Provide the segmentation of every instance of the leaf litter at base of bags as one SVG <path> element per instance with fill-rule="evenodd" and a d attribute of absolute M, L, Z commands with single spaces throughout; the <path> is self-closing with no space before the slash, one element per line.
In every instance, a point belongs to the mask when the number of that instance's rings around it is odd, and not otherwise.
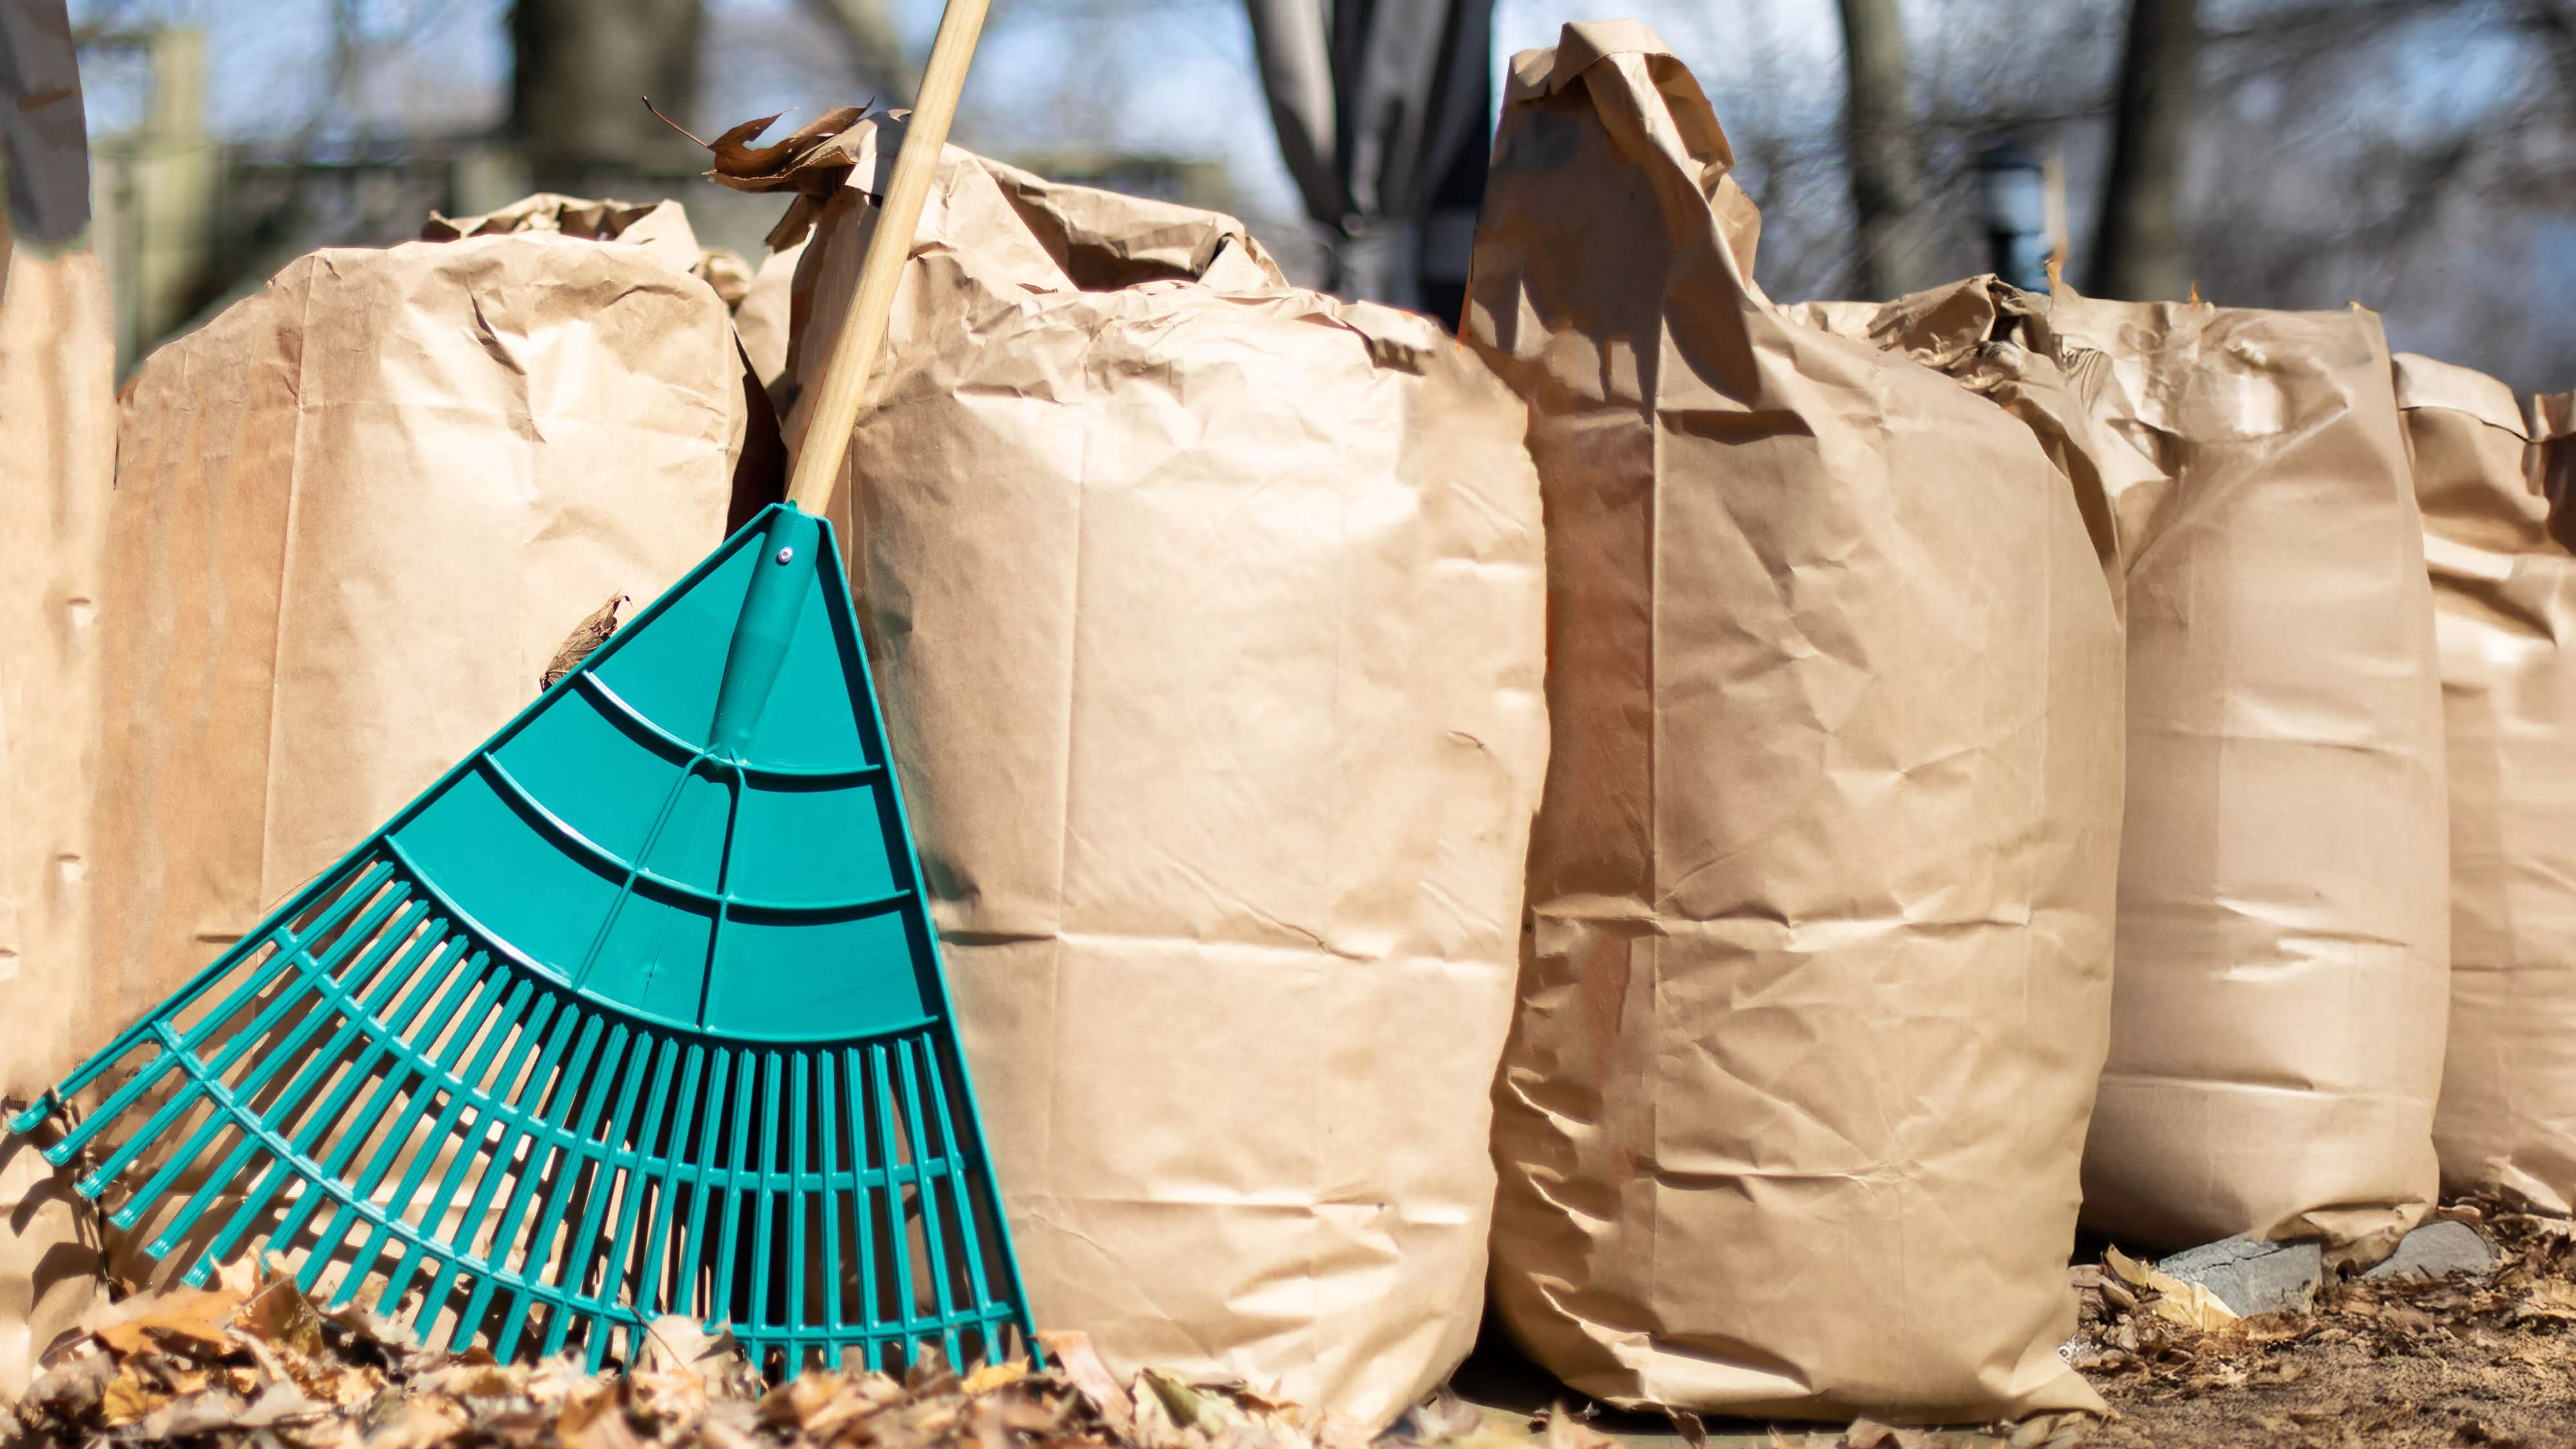
<path fill-rule="evenodd" d="M 2199 1289 L 2111 1250 L 2103 1262 L 2069 1269 L 2080 1298 L 2080 1329 L 2062 1351 L 2111 1404 L 2117 1417 L 2096 1426 L 2082 1442 L 2105 1449 L 2256 1442 L 2291 1449 L 2319 1446 L 2565 1445 L 2576 1439 L 2576 1226 L 2490 1195 L 2450 1199 L 2435 1216 L 2472 1226 L 2497 1254 L 2490 1270 L 2444 1277 L 2349 1277 L 2322 1285 L 2310 1307 L 2237 1316 L 2187 1290 Z"/>
<path fill-rule="evenodd" d="M 1123 1387 L 1080 1334 L 1043 1334 L 1051 1366 L 919 1367 L 902 1382 L 878 1373 L 809 1373 L 789 1385 L 766 1386 L 727 1336 L 672 1317 L 655 1325 L 639 1363 L 593 1376 L 569 1355 L 523 1365 L 420 1348 L 397 1326 L 363 1307 L 320 1308 L 289 1277 L 227 1268 L 216 1288 L 139 1294 L 95 1311 L 0 1426 L 0 1441 L 25 1446 L 168 1443 L 199 1449 L 415 1449 L 483 1444 L 625 1449 L 678 1445 L 923 1449 L 1367 1449 L 1359 1428 L 1237 1384 L 1145 1370 Z M 2289 1445 L 2563 1444 L 2576 1419 L 2576 1226 L 2490 1198 L 2455 1199 L 2439 1216 L 2475 1227 L 2499 1252 L 2483 1277 L 2347 1280 L 2323 1287 L 2311 1309 L 2221 1319 L 2193 1300 L 2192 1287 L 2126 1256 L 2072 1268 L 2082 1319 L 2066 1355 L 2115 1406 L 2110 1422 L 2068 1413 L 1978 1429 L 1929 1429 L 1858 1420 L 1845 1427 L 1725 1429 L 1676 1413 L 1669 1434 L 1693 1449 L 2016 1449 L 2260 1442 Z M 1379 1449 L 1621 1449 L 1628 1443 L 1559 1408 L 1531 1420 L 1474 1408 L 1445 1392 L 1376 1440 Z"/>
<path fill-rule="evenodd" d="M 15 1449 L 164 1443 L 206 1449 L 410 1449 L 493 1445 L 609 1449 L 696 1445 L 720 1449 L 1282 1449 L 1372 1449 L 1370 1437 L 1351 1421 L 1297 1406 L 1236 1381 L 1211 1381 L 1146 1369 L 1123 1387 L 1080 1333 L 1041 1333 L 1049 1368 L 1014 1361 L 955 1372 L 932 1361 L 899 1380 L 879 1373 L 810 1372 L 785 1385 L 766 1385 L 730 1337 L 671 1316 L 653 1325 L 639 1363 L 591 1375 L 571 1353 L 529 1364 L 500 1364 L 479 1348 L 457 1354 L 419 1347 L 399 1325 L 363 1306 L 324 1308 L 306 1297 L 289 1275 L 224 1268 L 218 1287 L 139 1293 L 98 1311 L 51 1355 L 45 1372 L 0 1423 L 0 1443 Z M 1675 1414 L 1674 1427 L 1694 1449 L 1748 1442 L 1776 1449 L 2069 1449 L 2090 1421 L 2074 1414 L 1981 1430 L 1929 1430 L 1858 1421 L 1847 1428 L 1771 1429 L 1750 1440 L 1705 1431 L 1693 1415 Z M 1476 1408 L 1444 1389 L 1376 1439 L 1374 1449 L 1618 1449 L 1622 1443 L 1560 1407 L 1531 1420 Z"/>
<path fill-rule="evenodd" d="M 529 1364 L 500 1364 L 480 1348 L 454 1353 L 419 1347 L 400 1326 L 364 1307 L 321 1308 L 282 1273 L 258 1279 L 247 1267 L 224 1270 L 220 1287 L 143 1293 L 105 1309 L 59 1349 L 0 1430 L 11 1449 L 100 1444 L 174 1444 L 218 1449 L 420 1449 L 455 1445 L 561 1446 L 565 1449 L 644 1449 L 648 1446 L 883 1446 L 887 1449 L 1366 1449 L 1367 1436 L 1345 1421 L 1290 1405 L 1238 1383 L 1191 1380 L 1146 1370 L 1123 1390 L 1081 1334 L 1043 1334 L 1052 1367 L 1041 1371 L 1017 1361 L 952 1371 L 931 1356 L 899 1380 L 880 1373 L 814 1371 L 776 1387 L 765 1384 L 727 1333 L 710 1334 L 686 1318 L 664 1317 L 648 1332 L 640 1362 L 591 1375 L 572 1352 Z"/>

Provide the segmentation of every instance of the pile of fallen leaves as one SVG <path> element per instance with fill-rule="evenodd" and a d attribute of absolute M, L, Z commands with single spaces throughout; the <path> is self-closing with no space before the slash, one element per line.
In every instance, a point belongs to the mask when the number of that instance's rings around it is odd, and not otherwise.
<path fill-rule="evenodd" d="M 2323 1286 L 2311 1308 L 2214 1322 L 2187 1296 L 2117 1258 L 2073 1270 L 2084 1307 L 2071 1358 L 2120 1413 L 2085 1442 L 2105 1446 L 2258 1443 L 2288 1445 L 2568 1444 L 2576 1437 L 2576 1239 L 2568 1222 L 2520 1212 L 2494 1199 L 2465 1199 L 2444 1206 L 2439 1215 L 2474 1226 L 2500 1254 L 2492 1271 L 2478 1278 L 2348 1280 Z"/>
<path fill-rule="evenodd" d="M 953 1373 L 931 1356 L 900 1381 L 877 1372 L 814 1372 L 767 1387 L 727 1335 L 708 1335 L 684 1318 L 664 1318 L 647 1333 L 637 1362 L 595 1376 L 571 1353 L 530 1365 L 497 1363 L 480 1349 L 457 1354 L 420 1348 L 395 1325 L 361 1307 L 320 1308 L 282 1274 L 257 1283 L 246 1275 L 219 1288 L 127 1298 L 57 1356 L 17 1406 L 4 1440 L 13 1446 L 167 1443 L 211 1449 L 403 1449 L 479 1445 L 620 1449 L 675 1445 L 928 1449 L 1364 1449 L 1367 1438 L 1347 1425 L 1228 1382 L 1195 1383 L 1148 1371 L 1122 1390 L 1080 1335 L 1048 1335 L 1050 1370 L 1009 1363 Z"/>
<path fill-rule="evenodd" d="M 135 1295 L 106 1310 L 57 1353 L 0 1430 L 9 1447 L 159 1443 L 202 1449 L 418 1449 L 494 1445 L 610 1449 L 689 1445 L 736 1449 L 1372 1449 L 1359 1428 L 1242 1385 L 1146 1371 L 1122 1387 L 1080 1335 L 1046 1335 L 1047 1369 L 1009 1362 L 960 1372 L 926 1361 L 900 1380 L 873 1372 L 815 1372 L 767 1386 L 730 1340 L 673 1317 L 653 1325 L 634 1361 L 595 1375 L 571 1354 L 528 1365 L 420 1348 L 402 1329 L 361 1307 L 321 1308 L 281 1274 L 257 1281 L 245 1270 L 211 1290 Z M 2576 1229 L 2484 1199 L 2447 1204 L 2441 1215 L 2473 1225 L 2500 1254 L 2491 1272 L 2472 1278 L 2330 1282 L 2309 1309 L 2236 1318 L 2212 1311 L 2203 1293 L 2117 1255 L 2075 1270 L 2082 1324 L 2068 1354 L 2116 1410 L 2108 1423 L 2073 1414 L 1984 1429 L 1917 1430 L 1861 1421 L 1839 1430 L 1778 1427 L 1753 1437 L 1776 1449 L 2071 1449 L 2071 1445 L 2558 1445 L 2576 1442 Z M 1477 1410 L 1447 1393 L 1410 1414 L 1373 1449 L 1610 1449 L 1645 1432 L 1699 1449 L 1748 1441 L 1683 1415 L 1615 1439 L 1562 1408 L 1528 1419 Z"/>

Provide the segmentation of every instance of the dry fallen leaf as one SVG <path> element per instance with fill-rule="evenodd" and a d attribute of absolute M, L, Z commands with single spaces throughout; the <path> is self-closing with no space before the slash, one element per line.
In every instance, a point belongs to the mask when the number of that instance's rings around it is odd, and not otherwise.
<path fill-rule="evenodd" d="M 1027 1364 L 1015 1361 L 980 1366 L 964 1377 L 961 1390 L 970 1396 L 981 1395 L 1024 1379 L 1028 1373 Z"/>
<path fill-rule="evenodd" d="M 219 1355 L 233 1349 L 234 1336 L 223 1327 L 243 1301 L 240 1295 L 225 1291 L 189 1291 L 167 1295 L 152 1301 L 148 1312 L 101 1326 L 94 1336 L 118 1353 L 133 1354 L 151 1350 L 156 1335 L 185 1340 L 192 1346 Z"/>
<path fill-rule="evenodd" d="M 109 1427 L 119 1427 L 139 1421 L 166 1402 L 166 1398 L 133 1372 L 129 1370 L 119 1373 L 105 1385 L 99 1407 L 100 1421 Z"/>
<path fill-rule="evenodd" d="M 2203 1284 L 2181 1280 L 2153 1266 L 2134 1261 L 2114 1247 L 2105 1250 L 2105 1263 L 2123 1280 L 2134 1286 L 2151 1289 L 2159 1295 L 2152 1306 L 2159 1315 L 2184 1326 L 2208 1331 L 2241 1318 Z"/>
<path fill-rule="evenodd" d="M 1114 1434 L 1124 1438 L 1133 1434 L 1135 1427 L 1131 1404 L 1085 1334 L 1069 1331 L 1041 1331 L 1038 1340 L 1050 1359 Z"/>
<path fill-rule="evenodd" d="M 1545 1416 L 1544 1436 L 1547 1449 L 1619 1449 L 1618 1442 L 1580 1422 L 1559 1403 L 1551 1408 Z"/>

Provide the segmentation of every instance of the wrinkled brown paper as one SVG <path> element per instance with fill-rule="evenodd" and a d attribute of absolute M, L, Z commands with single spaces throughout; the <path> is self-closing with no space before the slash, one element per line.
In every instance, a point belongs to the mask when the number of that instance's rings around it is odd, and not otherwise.
<path fill-rule="evenodd" d="M 638 248 L 545 231 L 315 253 L 290 264 L 257 294 L 151 356 L 134 380 L 122 422 L 103 622 L 107 719 L 95 881 L 100 950 L 74 1030 L 18 1062 L 16 1087 L 44 1086 L 249 931 L 280 898 L 339 858 L 533 698 L 539 672 L 570 629 L 615 593 L 649 601 L 721 541 L 748 426 L 741 360 L 724 304 L 707 285 Z"/>
<path fill-rule="evenodd" d="M 2444 1179 L 2457 1190 L 2504 1190 L 2556 1214 L 2576 1208 L 2576 555 L 2551 536 L 2552 510 L 2528 461 L 2527 428 L 2508 387 L 2480 373 L 2402 353 L 2394 371 L 2433 589 L 2448 746 L 2451 944 L 2451 1026 L 2433 1135 Z"/>
<path fill-rule="evenodd" d="M 1516 57 L 1470 282 L 1469 336 L 1526 397 L 1548 514 L 1553 763 L 1530 861 L 1532 944 L 1498 1095 L 1495 1295 L 1515 1335 L 1575 1389 L 1622 1404 L 1833 1418 L 1969 1421 L 2100 1403 L 2054 1352 L 2076 1321 L 2065 1269 L 2078 1210 L 2077 1165 L 2105 1040 L 2121 773 L 2121 643 L 2103 505 L 2008 409 L 1919 364 L 1790 320 L 1750 281 L 1758 216 L 1733 179 L 1727 141 L 1693 78 L 1642 25 L 1569 24 L 1558 47 Z M 1997 325 L 1991 301 L 1974 349 L 2002 334 L 1988 388 L 2062 388 L 2054 362 Z"/>
<path fill-rule="evenodd" d="M 1540 509 L 1518 402 L 1468 353 L 1422 319 L 1292 289 L 1232 218 L 1042 181 L 951 148 L 944 155 L 893 315 L 878 404 L 858 425 L 837 511 L 1019 1259 L 1041 1325 L 1086 1330 L 1111 1366 L 1235 1374 L 1374 1427 L 1404 1411 L 1462 1358 L 1480 1320 L 1491 1187 L 1489 1085 L 1509 1016 L 1527 829 L 1545 767 Z M 829 349 L 872 227 L 879 127 L 865 122 L 835 143 L 854 180 L 822 189 L 799 275 L 790 386 Z"/>
<path fill-rule="evenodd" d="M 99 604 L 105 569 L 105 523 L 115 459 L 113 315 L 103 265 L 85 248 L 51 248 L 24 241 L 0 254 L 0 1021 L 0 1097 L 23 1103 L 50 1082 L 49 1069 L 84 1016 L 96 871 L 91 827 L 98 772 Z M 92 1299 L 95 1252 L 84 1243 L 67 1173 L 54 1171 L 24 1139 L 0 1137 L 0 1398 L 24 1390 L 41 1350 L 76 1319 Z"/>
<path fill-rule="evenodd" d="M 2426 1212 L 2436 1186 L 2431 1124 L 2447 1015 L 2448 912 L 2442 716 L 2423 543 L 2380 323 L 2367 311 L 2300 313 L 2091 300 L 2060 290 L 2050 316 L 2061 338 L 2097 353 L 2118 382 L 2114 423 L 2173 473 L 2170 487 L 2132 488 L 2118 499 L 2129 577 L 2129 764 L 2112 1049 L 2086 1155 L 2085 1219 L 2126 1244 L 2163 1250 L 2235 1235 L 2318 1239 L 2341 1258 L 2375 1260 Z"/>

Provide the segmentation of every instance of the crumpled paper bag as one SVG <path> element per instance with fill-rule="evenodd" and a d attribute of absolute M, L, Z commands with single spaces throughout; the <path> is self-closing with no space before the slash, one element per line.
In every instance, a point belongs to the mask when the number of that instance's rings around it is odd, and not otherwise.
<path fill-rule="evenodd" d="M 114 347 L 112 314 L 104 266 L 87 249 L 48 247 L 22 239 L 0 259 L 0 1020 L 0 1098 L 25 1103 L 51 1079 L 47 1070 L 87 1007 L 96 871 L 92 833 L 99 774 L 100 602 L 106 568 L 105 525 L 115 461 Z M 96 1233 L 85 1235 L 67 1173 L 52 1169 L 25 1139 L 0 1139 L 0 1398 L 22 1391 L 33 1376 L 36 1356 L 85 1309 L 95 1292 Z"/>
<path fill-rule="evenodd" d="M 710 287 L 644 249 L 546 230 L 313 253 L 288 265 L 265 288 L 152 355 L 133 380 L 121 424 L 102 623 L 106 717 L 97 849 L 98 951 L 72 1028 L 16 1061 L 13 1090 L 40 1090 L 252 928 L 274 904 L 347 851 L 534 697 L 539 672 L 570 629 L 616 593 L 649 601 L 722 540 L 751 426 L 742 361 L 724 305 Z"/>
<path fill-rule="evenodd" d="M 2460 1190 L 2502 1190 L 2562 1216 L 2576 1207 L 2576 556 L 2553 535 L 2553 502 L 2542 495 L 2527 426 L 2508 387 L 2482 374 L 2408 353 L 2394 358 L 2396 391 L 2423 524 L 2443 688 L 2449 788 L 2451 974 L 2449 1035 L 2433 1136 L 2446 1184 Z"/>
<path fill-rule="evenodd" d="M 2061 339 L 2097 354 L 2121 385 L 2100 394 L 2105 419 L 2166 467 L 2172 483 L 2118 497 L 2129 584 L 2129 782 L 2123 839 L 2112 1050 L 2086 1151 L 2085 1220 L 2121 1242 L 2163 1251 L 2227 1237 L 2314 1238 L 2337 1260 L 2375 1262 L 2426 1212 L 2437 1184 L 2431 1130 L 2448 1003 L 2448 879 L 2441 699 L 2423 541 L 2380 321 L 2365 310 L 2307 313 L 2087 299 L 2060 287 L 2049 316 Z"/>
<path fill-rule="evenodd" d="M 1726 136 L 1688 70 L 1640 24 L 1568 24 L 1557 47 L 1516 56 L 1474 258 L 1467 334 L 1531 405 L 1531 440 L 1548 506 L 1553 764 L 1533 844 L 1520 1010 L 1498 1088 L 1494 1297 L 1516 1337 L 1576 1390 L 1620 1404 L 1756 1415 L 1955 1423 L 2100 1404 L 2056 1353 L 2077 1315 L 2064 1267 L 2076 1224 L 2078 1161 L 2107 1029 L 2122 748 L 2119 588 L 2099 480 L 2015 411 L 2020 391 L 2064 388 L 2038 328 L 1986 309 L 1956 347 L 1986 356 L 1982 388 L 1783 314 L 1751 282 L 1758 215 L 1733 178 Z"/>
<path fill-rule="evenodd" d="M 1491 1185 L 1488 1089 L 1509 1015 L 1528 824 L 1543 774 L 1541 520 L 1519 404 L 1482 364 L 1423 319 L 1290 288 L 1237 221 L 1213 213 L 1050 183 L 950 147 L 944 154 L 891 322 L 877 406 L 859 421 L 837 510 L 1010 1226 L 1040 1326 L 1085 1330 L 1112 1367 L 1231 1375 L 1377 1428 L 1407 1409 L 1465 1355 L 1480 1318 Z M 788 389 L 826 354 L 851 293 L 896 127 L 859 121 L 749 182 L 805 191 Z"/>

